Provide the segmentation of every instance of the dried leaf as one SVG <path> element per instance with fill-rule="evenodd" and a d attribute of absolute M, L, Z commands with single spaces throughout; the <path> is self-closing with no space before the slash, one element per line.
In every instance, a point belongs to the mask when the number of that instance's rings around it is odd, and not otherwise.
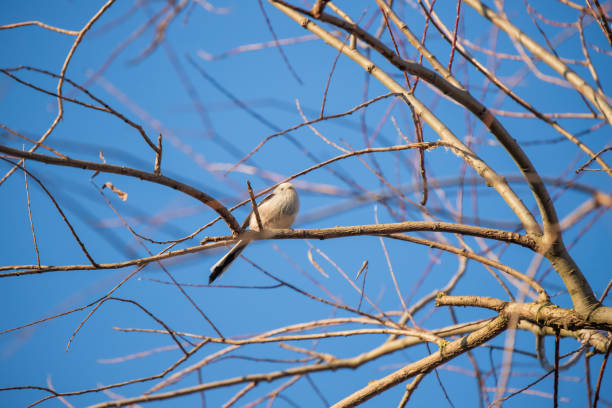
<path fill-rule="evenodd" d="M 104 162 L 102 163 L 106 163 L 105 156 L 104 158 L 103 153 L 101 149 L 99 152 L 99 155 L 100 159 Z"/>
<path fill-rule="evenodd" d="M 362 272 L 368 267 L 368 262 L 369 261 L 365 260 L 362 265 L 358 272 L 356 277 L 355 280 L 357 280 Z"/>
<path fill-rule="evenodd" d="M 125 192 L 117 188 L 110 182 L 106 182 L 103 186 L 102 188 L 108 188 L 116 194 L 122 201 L 126 201 L 128 196 L 129 195 Z"/>

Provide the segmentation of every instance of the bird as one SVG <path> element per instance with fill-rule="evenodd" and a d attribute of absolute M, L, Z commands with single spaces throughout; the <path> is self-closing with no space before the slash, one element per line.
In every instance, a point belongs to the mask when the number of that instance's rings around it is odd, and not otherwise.
<path fill-rule="evenodd" d="M 291 183 L 286 182 L 279 185 L 256 206 L 260 217 L 261 223 L 263 229 L 281 229 L 290 228 L 295 220 L 298 213 L 300 204 L 298 195 L 295 189 Z M 234 262 L 251 241 L 246 239 L 242 239 L 235 244 L 221 259 L 210 268 L 209 285 L 228 269 L 230 265 Z M 243 226 L 248 224 L 250 229 L 255 231 L 259 231 L 259 226 L 255 215 L 252 210 L 245 220 Z"/>

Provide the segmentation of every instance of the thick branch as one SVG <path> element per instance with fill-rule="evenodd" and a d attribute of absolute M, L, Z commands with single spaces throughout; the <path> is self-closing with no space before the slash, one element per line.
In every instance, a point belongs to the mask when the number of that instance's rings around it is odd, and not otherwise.
<path fill-rule="evenodd" d="M 612 308 L 602 306 L 595 296 L 586 278 L 582 273 L 580 269 L 568 252 L 560 238 L 558 241 L 553 243 L 548 251 L 546 251 L 545 256 L 562 279 L 566 287 L 574 305 L 575 310 L 584 318 L 590 321 L 597 321 L 601 323 L 612 323 Z"/>
<path fill-rule="evenodd" d="M 534 249 L 536 245 L 535 241 L 529 237 L 512 232 L 468 225 L 442 222 L 408 222 L 351 226 L 317 229 L 276 230 L 256 231 L 247 231 L 235 237 L 223 237 L 215 238 L 215 242 L 169 252 L 163 254 L 116 263 L 99 263 L 96 267 L 89 265 L 43 266 L 39 268 L 34 265 L 10 266 L 0 267 L 0 271 L 5 270 L 20 270 L 16 272 L 0 274 L 0 278 L 5 277 L 35 274 L 54 271 L 109 269 L 116 269 L 136 265 L 140 265 L 164 259 L 193 253 L 221 246 L 245 238 L 250 240 L 275 239 L 326 239 L 356 236 L 373 235 L 377 236 L 405 232 L 425 231 L 450 232 L 515 243 L 530 249 Z M 21 269 L 32 268 L 27 270 Z"/>
<path fill-rule="evenodd" d="M 503 301 L 492 297 L 470 296 L 457 296 L 439 295 L 436 300 L 437 306 L 470 306 L 486 308 L 499 312 L 505 311 L 507 313 L 516 315 L 519 319 L 523 319 L 542 326 L 550 327 L 554 329 L 577 330 L 587 329 L 612 330 L 612 321 L 601 324 L 596 324 L 593 322 L 585 319 L 573 310 L 562 308 L 552 304 L 546 305 L 534 303 L 519 303 Z"/>

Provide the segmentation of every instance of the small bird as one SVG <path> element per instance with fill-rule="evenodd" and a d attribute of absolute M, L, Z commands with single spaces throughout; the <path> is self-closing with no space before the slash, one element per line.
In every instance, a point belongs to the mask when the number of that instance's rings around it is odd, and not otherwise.
<path fill-rule="evenodd" d="M 263 229 L 282 229 L 291 227 L 296 217 L 299 210 L 299 199 L 296 191 L 291 183 L 282 183 L 276 187 L 271 194 L 266 197 L 259 203 L 257 207 Z M 228 252 L 214 265 L 210 268 L 209 284 L 219 277 L 238 257 L 251 241 L 244 239 L 237 242 L 232 249 Z M 242 226 L 248 224 L 250 229 L 259 232 L 259 228 L 256 217 L 251 210 Z"/>

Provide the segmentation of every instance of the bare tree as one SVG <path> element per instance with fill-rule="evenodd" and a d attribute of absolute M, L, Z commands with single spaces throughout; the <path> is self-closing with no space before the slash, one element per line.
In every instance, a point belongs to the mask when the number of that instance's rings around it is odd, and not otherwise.
<path fill-rule="evenodd" d="M 612 121 L 609 71 L 612 44 L 608 1 L 485 2 L 418 0 L 352 2 L 261 0 L 222 9 L 205 0 L 136 1 L 130 6 L 109 0 L 93 11 L 72 10 L 78 16 L 91 13 L 78 30 L 55 27 L 57 9 L 49 20 L 2 22 L 7 61 L 25 61 L 1 67 L 6 88 L 0 149 L 4 233 L 2 277 L 5 314 L 2 331 L 11 368 L 24 367 L 36 378 L 26 385 L 4 375 L 2 393 L 8 402 L 34 406 L 47 402 L 102 407 L 133 406 L 170 399 L 175 407 L 187 396 L 208 406 L 273 405 L 353 407 L 372 399 L 374 404 L 407 406 L 411 398 L 459 405 L 510 406 L 523 395 L 581 406 L 612 405 L 607 364 L 611 348 L 612 309 L 604 304 L 612 283 L 610 271 L 610 168 L 607 162 Z M 249 231 L 241 221 L 260 198 L 282 182 L 292 182 L 301 194 L 302 211 L 294 229 Z M 225 248 L 244 238 L 257 241 L 215 285 L 206 285 L 208 268 Z M 80 362 L 52 366 L 57 384 L 39 382 L 44 372 L 28 358 L 58 351 L 60 335 Z M 60 66 L 38 55 L 36 67 L 17 41 L 54 53 L 71 40 Z M 562 386 L 576 376 L 581 392 Z"/>

